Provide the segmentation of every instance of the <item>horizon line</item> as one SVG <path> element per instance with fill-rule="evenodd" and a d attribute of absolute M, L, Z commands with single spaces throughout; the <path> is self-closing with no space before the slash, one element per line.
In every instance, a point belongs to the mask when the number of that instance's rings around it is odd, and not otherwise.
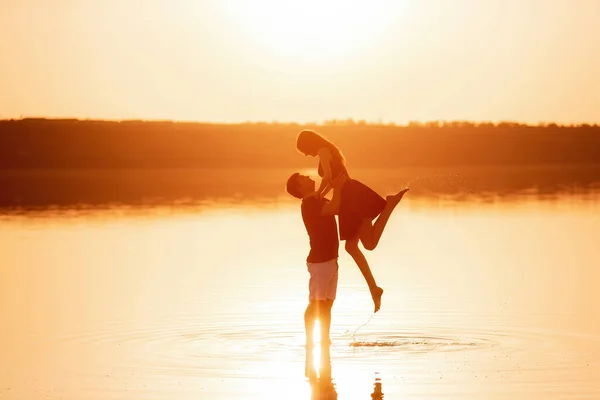
<path fill-rule="evenodd" d="M 405 128 L 436 127 L 441 128 L 452 125 L 459 124 L 476 127 L 484 125 L 497 127 L 504 124 L 525 127 L 548 127 L 552 126 L 561 127 L 600 127 L 600 122 L 580 122 L 562 123 L 551 121 L 527 122 L 516 120 L 467 120 L 463 119 L 443 120 L 411 120 L 405 123 L 390 121 L 358 119 L 349 118 L 343 119 L 334 118 L 320 121 L 282 121 L 274 120 L 268 121 L 262 120 L 228 121 L 161 119 L 148 119 L 132 118 L 126 119 L 62 117 L 22 116 L 18 118 L 0 118 L 0 122 L 44 121 L 81 122 L 98 122 L 129 123 L 133 122 L 142 123 L 158 123 L 220 125 L 286 125 L 330 127 L 335 126 L 380 126 Z"/>

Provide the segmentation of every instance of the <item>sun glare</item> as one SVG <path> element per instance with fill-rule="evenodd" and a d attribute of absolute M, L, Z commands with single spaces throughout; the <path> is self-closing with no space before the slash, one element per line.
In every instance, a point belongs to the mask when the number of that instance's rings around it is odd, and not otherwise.
<path fill-rule="evenodd" d="M 355 53 L 365 46 L 376 40 L 390 18 L 390 10 L 398 5 L 402 0 L 396 2 L 386 1 L 312 0 L 256 0 L 252 1 L 238 0 L 228 0 L 223 3 L 228 15 L 234 18 L 234 22 L 244 30 L 244 34 L 250 36 L 259 43 L 274 52 L 301 60 L 328 60 Z"/>
<path fill-rule="evenodd" d="M 312 348 L 313 354 L 313 363 L 312 367 L 317 371 L 321 370 L 320 369 L 321 363 L 321 351 L 320 328 L 320 323 L 317 319 L 313 332 L 313 342 L 315 345 L 313 349 Z"/>

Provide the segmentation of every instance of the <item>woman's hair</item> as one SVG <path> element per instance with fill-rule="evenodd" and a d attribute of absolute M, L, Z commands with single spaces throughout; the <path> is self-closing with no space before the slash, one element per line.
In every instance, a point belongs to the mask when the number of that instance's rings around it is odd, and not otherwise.
<path fill-rule="evenodd" d="M 297 141 L 297 149 L 305 154 L 309 155 L 316 156 L 321 148 L 325 148 L 329 149 L 333 157 L 339 157 L 343 163 L 345 159 L 340 149 L 334 144 L 321 135 L 314 131 L 310 130 L 303 130 L 298 134 Z"/>

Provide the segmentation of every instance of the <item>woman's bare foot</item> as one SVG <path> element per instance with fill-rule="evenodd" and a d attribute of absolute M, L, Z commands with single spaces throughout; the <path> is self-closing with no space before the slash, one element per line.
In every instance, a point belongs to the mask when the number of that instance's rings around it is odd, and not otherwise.
<path fill-rule="evenodd" d="M 371 294 L 374 302 L 374 311 L 375 313 L 380 310 L 381 305 L 381 301 L 382 295 L 384 291 L 381 287 L 376 287 Z"/>
<path fill-rule="evenodd" d="M 406 192 L 410 190 L 409 188 L 405 188 L 397 193 L 397 194 L 392 195 L 388 195 L 386 198 L 387 201 L 390 205 L 395 206 L 398 204 Z"/>

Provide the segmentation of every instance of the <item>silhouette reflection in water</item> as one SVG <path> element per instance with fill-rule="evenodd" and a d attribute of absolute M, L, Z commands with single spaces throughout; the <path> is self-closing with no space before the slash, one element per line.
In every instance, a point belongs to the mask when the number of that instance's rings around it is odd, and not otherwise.
<path fill-rule="evenodd" d="M 338 400 L 338 395 L 335 384 L 332 378 L 332 367 L 330 351 L 330 345 L 322 345 L 318 353 L 319 359 L 319 363 L 315 363 L 313 357 L 315 356 L 313 352 L 307 352 L 306 364 L 309 368 L 308 378 L 311 386 L 311 400 Z M 373 391 L 370 397 L 373 400 L 383 400 L 384 396 L 381 379 L 378 373 L 375 373 L 375 379 Z"/>
<path fill-rule="evenodd" d="M 334 400 L 338 397 L 336 389 L 332 379 L 331 368 L 330 344 L 325 344 L 320 346 L 319 357 L 319 364 L 315 363 L 313 358 L 315 355 L 313 351 L 307 351 L 306 365 L 307 367 L 307 373 L 311 387 L 311 400 Z"/>
<path fill-rule="evenodd" d="M 383 400 L 384 396 L 383 392 L 382 391 L 382 385 L 381 378 L 376 374 L 373 393 L 371 394 L 371 398 L 374 400 Z"/>

